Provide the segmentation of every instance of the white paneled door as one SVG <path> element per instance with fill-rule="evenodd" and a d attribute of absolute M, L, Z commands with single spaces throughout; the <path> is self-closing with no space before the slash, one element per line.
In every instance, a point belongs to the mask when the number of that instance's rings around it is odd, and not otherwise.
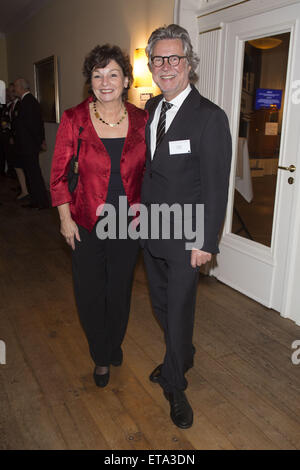
<path fill-rule="evenodd" d="M 299 97 L 300 71 L 300 2 L 258 14 L 252 13 L 249 17 L 221 23 L 222 39 L 220 46 L 222 63 L 218 79 L 218 102 L 225 110 L 229 118 L 233 141 L 233 158 L 228 207 L 218 264 L 212 273 L 220 280 L 259 302 L 280 312 L 283 316 L 292 318 L 300 325 L 300 306 L 298 315 L 292 301 L 291 286 L 296 286 L 296 255 L 299 251 L 300 167 L 300 101 Z M 266 80 L 272 80 L 272 67 L 279 71 L 280 77 L 276 89 L 282 90 L 281 103 L 268 114 L 262 130 L 259 123 L 253 127 L 253 109 L 259 104 L 256 90 L 265 88 L 263 81 L 255 83 L 251 71 L 255 60 L 260 68 L 260 77 L 264 76 Z M 257 206 L 261 217 L 266 206 L 272 204 L 272 214 L 265 217 L 269 225 L 266 230 L 257 218 L 256 230 L 258 236 L 251 236 L 251 230 L 247 231 L 247 224 L 237 209 L 237 201 L 244 208 L 251 203 L 252 193 L 262 190 L 262 182 L 267 180 L 257 178 L 265 172 L 273 185 L 272 201 L 264 201 L 265 205 Z M 276 59 L 276 54 L 267 50 L 263 54 L 249 55 L 251 41 L 262 38 L 276 38 L 285 44 L 285 53 Z M 268 141 L 274 149 L 274 155 L 268 155 L 268 147 L 260 139 L 260 132 L 268 136 Z M 244 146 L 251 133 L 257 144 L 255 151 Z M 240 185 L 245 174 L 244 196 L 236 191 L 237 181 Z M 249 159 L 248 154 L 257 152 L 256 159 Z M 236 230 L 236 223 L 241 224 L 241 230 Z"/>

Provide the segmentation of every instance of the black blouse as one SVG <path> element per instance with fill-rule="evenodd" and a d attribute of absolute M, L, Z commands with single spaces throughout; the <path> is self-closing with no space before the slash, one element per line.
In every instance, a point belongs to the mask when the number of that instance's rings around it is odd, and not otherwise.
<path fill-rule="evenodd" d="M 125 136 L 124 138 L 103 138 L 101 139 L 111 159 L 111 172 L 107 195 L 106 202 L 111 204 L 118 209 L 119 201 L 119 196 L 126 196 L 125 190 L 123 184 L 121 177 L 120 170 L 120 161 L 125 140 Z"/>

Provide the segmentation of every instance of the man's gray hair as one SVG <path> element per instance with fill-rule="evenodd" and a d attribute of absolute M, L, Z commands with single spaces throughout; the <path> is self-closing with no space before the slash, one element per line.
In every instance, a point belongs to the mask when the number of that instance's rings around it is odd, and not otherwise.
<path fill-rule="evenodd" d="M 24 90 L 28 91 L 30 90 L 30 86 L 28 80 L 24 79 L 26 78 L 20 77 L 16 79 L 22 87 Z"/>
<path fill-rule="evenodd" d="M 146 49 L 146 53 L 148 57 L 150 71 L 151 69 L 151 62 L 152 52 L 155 45 L 157 41 L 167 39 L 182 39 L 183 49 L 184 53 L 187 57 L 188 62 L 191 67 L 189 75 L 189 79 L 191 83 L 195 83 L 198 79 L 198 76 L 196 72 L 197 67 L 199 63 L 199 57 L 194 53 L 193 48 L 189 34 L 186 29 L 176 24 L 169 24 L 171 25 L 161 27 L 153 31 L 148 41 Z"/>

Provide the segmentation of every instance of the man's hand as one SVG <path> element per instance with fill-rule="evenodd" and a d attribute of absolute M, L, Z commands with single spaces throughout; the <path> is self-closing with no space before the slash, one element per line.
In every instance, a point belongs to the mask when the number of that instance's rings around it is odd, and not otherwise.
<path fill-rule="evenodd" d="M 212 254 L 207 252 L 195 249 L 192 249 L 191 256 L 191 266 L 194 268 L 205 264 L 212 259 Z"/>

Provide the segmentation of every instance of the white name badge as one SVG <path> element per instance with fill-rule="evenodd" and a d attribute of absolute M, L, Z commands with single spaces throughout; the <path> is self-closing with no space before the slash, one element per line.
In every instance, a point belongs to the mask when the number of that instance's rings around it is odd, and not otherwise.
<path fill-rule="evenodd" d="M 182 154 L 191 153 L 191 151 L 190 140 L 181 140 L 179 141 L 170 141 L 169 144 L 169 151 L 170 155 Z"/>

